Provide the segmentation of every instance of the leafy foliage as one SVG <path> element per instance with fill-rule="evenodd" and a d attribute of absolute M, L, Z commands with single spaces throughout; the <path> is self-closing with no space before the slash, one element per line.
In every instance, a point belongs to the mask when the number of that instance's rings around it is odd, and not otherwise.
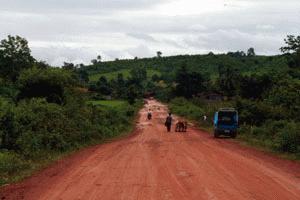
<path fill-rule="evenodd" d="M 32 68 L 22 72 L 18 80 L 18 84 L 20 92 L 18 97 L 21 99 L 37 97 L 45 98 L 49 102 L 61 104 L 64 103 L 65 95 L 65 90 L 70 87 L 74 85 L 75 81 L 72 76 L 70 72 L 58 69 L 53 68 L 45 69 Z"/>
<path fill-rule="evenodd" d="M 28 46 L 28 44 L 27 40 L 19 36 L 11 36 L 9 35 L 7 39 L 3 39 L 0 43 L 0 73 L 3 78 L 7 78 L 12 80 L 16 80 L 16 79 L 21 71 L 21 70 L 31 68 L 34 62 L 34 58 L 31 56 L 31 52 Z"/>

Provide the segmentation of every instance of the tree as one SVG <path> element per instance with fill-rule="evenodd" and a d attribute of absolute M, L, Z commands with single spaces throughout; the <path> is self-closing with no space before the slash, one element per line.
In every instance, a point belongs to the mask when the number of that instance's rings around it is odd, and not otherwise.
<path fill-rule="evenodd" d="M 226 95 L 232 97 L 230 96 L 234 96 L 236 94 L 237 86 L 237 80 L 239 79 L 239 75 L 238 71 L 233 68 L 229 66 L 225 66 L 222 64 L 220 64 L 218 68 L 219 73 L 219 77 L 217 81 L 220 91 L 221 92 Z"/>
<path fill-rule="evenodd" d="M 162 54 L 162 52 L 161 51 L 157 51 L 157 57 L 160 58 L 161 58 Z"/>
<path fill-rule="evenodd" d="M 45 61 L 37 61 L 36 63 L 35 61 L 35 66 L 38 68 L 42 69 L 46 69 L 52 67 Z"/>
<path fill-rule="evenodd" d="M 124 98 L 126 95 L 126 82 L 122 73 L 119 73 L 116 80 L 112 80 L 111 83 L 112 88 L 113 86 L 113 91 L 114 97 L 119 98 Z"/>
<path fill-rule="evenodd" d="M 151 78 L 152 81 L 155 82 L 159 81 L 160 79 L 160 78 L 157 74 L 153 74 L 153 76 Z"/>
<path fill-rule="evenodd" d="M 72 63 L 64 62 L 63 67 L 62 65 L 62 69 L 69 70 L 74 70 L 75 69 L 75 65 Z"/>
<path fill-rule="evenodd" d="M 282 47 L 279 49 L 284 53 L 289 52 L 287 53 L 293 52 L 291 53 L 295 52 L 299 52 L 300 50 L 300 36 L 288 35 L 286 39 L 284 39 L 284 40 L 287 45 L 288 46 Z"/>
<path fill-rule="evenodd" d="M 136 81 L 134 82 L 140 83 L 146 80 L 147 78 L 147 70 L 143 67 L 135 67 L 137 68 L 133 68 L 130 72 L 131 78 L 129 79 Z"/>
<path fill-rule="evenodd" d="M 97 61 L 99 64 L 102 60 L 102 59 L 101 55 L 98 55 L 97 57 Z"/>
<path fill-rule="evenodd" d="M 249 76 L 243 76 L 240 78 L 239 87 L 239 93 L 241 96 L 241 97 L 249 99 L 249 98 L 254 99 L 262 98 L 264 93 L 265 93 L 270 89 L 272 85 L 272 81 L 270 76 L 266 75 L 253 75 Z"/>
<path fill-rule="evenodd" d="M 71 88 L 75 83 L 71 72 L 67 71 L 56 68 L 42 69 L 32 68 L 21 72 L 17 82 L 19 87 L 20 92 L 17 99 L 41 98 L 45 98 L 48 102 L 53 103 L 61 104 L 65 103 L 65 93 L 67 88 Z"/>
<path fill-rule="evenodd" d="M 252 57 L 256 55 L 255 52 L 254 48 L 252 47 L 248 49 L 247 54 L 248 57 Z"/>
<path fill-rule="evenodd" d="M 205 89 L 204 83 L 205 81 L 202 75 L 196 72 L 188 72 L 185 64 L 177 71 L 176 76 L 176 86 L 175 93 L 179 96 L 183 96 L 186 98 L 190 98 L 194 95 L 195 95 L 204 91 Z"/>
<path fill-rule="evenodd" d="M 300 67 L 300 36 L 296 36 L 298 37 L 292 35 L 288 35 L 286 39 L 284 39 L 284 40 L 287 45 L 288 46 L 282 47 L 279 49 L 284 53 L 291 53 L 291 55 L 287 57 L 288 61 L 288 65 L 293 68 L 294 67 Z"/>
<path fill-rule="evenodd" d="M 80 69 L 78 71 L 77 69 L 78 78 L 80 82 L 84 84 L 89 82 L 89 76 L 86 70 Z"/>
<path fill-rule="evenodd" d="M 107 80 L 105 76 L 101 76 L 98 81 L 96 85 L 97 85 L 97 92 L 98 92 L 103 95 L 110 95 L 112 91 L 110 85 Z"/>
<path fill-rule="evenodd" d="M 97 59 L 92 59 L 91 62 L 94 66 L 95 65 L 98 63 Z"/>
<path fill-rule="evenodd" d="M 130 72 L 130 76 L 127 82 L 127 86 L 128 88 L 132 85 L 134 86 L 135 92 L 136 92 L 138 96 L 142 96 L 144 94 L 145 86 L 146 88 L 147 74 L 147 70 L 143 67 L 134 67 Z"/>
<path fill-rule="evenodd" d="M 130 85 L 127 90 L 127 94 L 126 96 L 128 103 L 132 105 L 133 104 L 135 103 L 136 99 L 138 96 L 137 90 L 134 85 Z"/>
<path fill-rule="evenodd" d="M 241 57 L 245 57 L 246 55 L 247 54 L 243 51 L 237 51 L 235 52 L 228 52 L 227 55 L 238 58 Z"/>
<path fill-rule="evenodd" d="M 31 55 L 31 51 L 28 45 L 28 43 L 26 39 L 19 36 L 13 36 L 9 35 L 7 39 L 2 40 L 0 43 L 0 73 L 3 78 L 7 78 L 14 81 L 16 80 L 20 73 L 22 69 L 27 69 L 33 66 L 35 60 L 34 59 Z"/>

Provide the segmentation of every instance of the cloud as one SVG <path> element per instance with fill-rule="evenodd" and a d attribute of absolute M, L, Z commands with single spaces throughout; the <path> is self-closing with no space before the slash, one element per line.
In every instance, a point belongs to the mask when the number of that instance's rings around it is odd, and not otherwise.
<path fill-rule="evenodd" d="M 51 12 L 64 12 L 62 13 L 69 12 L 78 12 L 91 13 L 108 11 L 129 10 L 134 10 L 146 7 L 152 7 L 159 4 L 167 0 L 106 0 L 41 0 L 43 1 L 37 0 L 12 0 L 8 1 L 4 0 L 0 0 L 3 1 L 1 5 L 1 10 L 5 10 L 9 11 L 12 10 L 24 12 L 44 13 Z"/>
<path fill-rule="evenodd" d="M 283 45 L 283 40 L 287 34 L 299 34 L 300 26 L 300 0 L 288 0 L 284 2 L 277 0 L 164 0 L 91 0 L 84 1 L 76 0 L 46 0 L 42 1 L 34 0 L 23 1 L 19 0 L 12 0 L 8 1 L 0 0 L 1 4 L 0 13 L 0 39 L 5 38 L 8 34 L 19 35 L 27 38 L 33 54 L 37 59 L 47 60 L 50 64 L 58 65 L 64 60 L 70 62 L 81 62 L 88 63 L 100 53 L 105 61 L 117 58 L 150 57 L 155 56 L 155 52 L 159 50 L 165 55 L 206 53 L 210 51 L 221 52 L 240 50 L 246 51 L 248 47 L 255 47 L 256 52 L 266 54 L 279 54 L 279 47 Z"/>
<path fill-rule="evenodd" d="M 151 36 L 147 34 L 143 33 L 127 33 L 128 36 L 141 40 L 147 41 L 150 42 L 159 42 L 156 40 Z"/>

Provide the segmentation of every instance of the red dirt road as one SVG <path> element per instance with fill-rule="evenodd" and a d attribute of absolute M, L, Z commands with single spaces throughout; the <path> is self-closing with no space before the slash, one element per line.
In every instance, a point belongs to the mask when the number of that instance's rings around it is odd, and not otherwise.
<path fill-rule="evenodd" d="M 241 200 L 245 199 L 286 200 L 300 200 L 300 163 L 284 160 L 248 147 L 241 146 L 233 140 L 223 139 L 214 139 L 211 135 L 191 127 L 187 133 L 167 133 L 163 124 L 167 112 L 165 106 L 155 101 L 150 101 L 142 111 L 135 133 L 123 139 L 83 150 L 65 159 L 56 163 L 19 184 L 11 185 L 0 189 L 0 199 L 53 200 L 86 200 L 90 199 L 101 200 L 119 200 L 123 199 L 130 200 L 151 200 L 169 199 L 182 200 Z M 154 110 L 152 121 L 145 120 L 148 107 Z"/>

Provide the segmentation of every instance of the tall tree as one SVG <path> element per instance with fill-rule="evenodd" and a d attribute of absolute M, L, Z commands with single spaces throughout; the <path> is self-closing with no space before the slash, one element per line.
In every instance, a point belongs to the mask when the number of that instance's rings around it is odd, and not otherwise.
<path fill-rule="evenodd" d="M 161 51 L 157 51 L 157 57 L 160 58 L 161 58 L 162 54 L 162 52 Z"/>
<path fill-rule="evenodd" d="M 290 53 L 299 52 L 300 50 L 300 36 L 288 35 L 286 39 L 284 39 L 284 40 L 287 45 L 288 46 L 282 47 L 279 49 L 284 53 L 288 52 L 288 53 L 292 52 Z"/>
<path fill-rule="evenodd" d="M 64 62 L 62 68 L 62 69 L 69 70 L 74 70 L 75 69 L 75 65 L 72 63 Z"/>
<path fill-rule="evenodd" d="M 97 57 L 97 61 L 100 62 L 102 61 L 102 59 L 101 55 L 98 55 Z"/>
<path fill-rule="evenodd" d="M 237 82 L 237 81 L 239 78 L 239 74 L 237 70 L 229 66 L 225 66 L 222 64 L 220 64 L 218 68 L 219 73 L 219 77 L 217 82 L 220 90 L 223 94 L 231 97 L 231 96 L 235 95 L 238 87 Z"/>
<path fill-rule="evenodd" d="M 179 96 L 183 96 L 186 98 L 191 98 L 192 96 L 202 92 L 205 90 L 205 81 L 202 75 L 198 73 L 194 72 L 188 72 L 186 65 L 185 64 L 177 71 L 176 76 L 176 88 L 175 93 Z"/>
<path fill-rule="evenodd" d="M 35 60 L 34 59 L 31 55 L 31 51 L 28 45 L 28 43 L 26 39 L 19 36 L 13 36 L 9 35 L 7 39 L 2 40 L 0 43 L 0 74 L 3 78 L 7 78 L 12 80 L 15 81 L 18 76 L 23 69 L 27 69 L 33 66 Z"/>
<path fill-rule="evenodd" d="M 256 55 L 255 52 L 254 48 L 252 47 L 250 48 L 249 48 L 247 52 L 247 56 L 251 57 Z"/>
<path fill-rule="evenodd" d="M 291 53 L 291 57 L 288 57 L 288 63 L 290 67 L 300 67 L 300 36 L 288 35 L 286 39 L 284 40 L 287 45 L 288 46 L 282 47 L 279 49 L 284 53 Z"/>
<path fill-rule="evenodd" d="M 110 85 L 105 76 L 101 76 L 98 81 L 96 85 L 97 85 L 97 91 L 101 94 L 106 95 L 110 95 L 112 91 L 111 92 L 111 88 Z"/>

